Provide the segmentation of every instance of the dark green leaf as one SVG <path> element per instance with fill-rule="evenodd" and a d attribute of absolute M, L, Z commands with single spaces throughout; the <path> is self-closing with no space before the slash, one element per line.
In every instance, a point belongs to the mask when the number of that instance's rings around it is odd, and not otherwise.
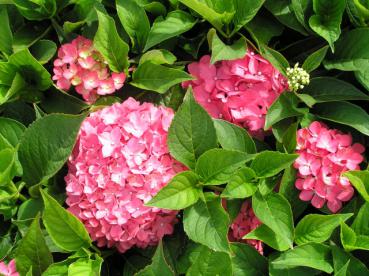
<path fill-rule="evenodd" d="M 367 267 L 359 260 L 335 245 L 334 245 L 332 246 L 331 246 L 333 258 L 334 269 L 335 275 L 339 275 L 338 272 L 344 270 L 345 270 L 345 266 L 347 268 L 346 273 L 340 275 L 345 276 L 355 276 L 368 275 L 369 271 Z M 347 265 L 348 262 L 348 267 Z"/>
<path fill-rule="evenodd" d="M 302 68 L 309 73 L 313 71 L 319 67 L 326 55 L 328 48 L 328 46 L 324 46 L 307 57 L 303 64 L 302 63 Z M 310 85 L 309 83 L 308 88 Z"/>
<path fill-rule="evenodd" d="M 234 27 L 233 34 L 237 32 L 250 21 L 252 20 L 262 6 L 265 1 L 266 0 L 233 0 L 234 8 L 236 12 L 235 13 L 233 20 Z"/>
<path fill-rule="evenodd" d="M 56 52 L 57 48 L 56 44 L 53 41 L 49 40 L 40 40 L 34 44 L 30 49 L 31 52 L 33 56 L 37 59 L 40 64 L 44 64 L 48 62 L 52 59 Z"/>
<path fill-rule="evenodd" d="M 36 0 L 38 1 L 30 0 L 13 0 L 13 2 L 16 6 L 17 7 L 19 12 L 25 17 L 30 20 L 35 20 L 39 21 L 44 19 L 53 17 L 56 12 L 57 6 L 57 4 L 55 0 Z"/>
<path fill-rule="evenodd" d="M 7 9 L 5 5 L 1 5 L 3 6 L 0 6 L 0 20 L 1 24 L 0 33 L 0 51 L 2 51 L 9 55 L 12 53 L 13 35 L 11 31 Z"/>

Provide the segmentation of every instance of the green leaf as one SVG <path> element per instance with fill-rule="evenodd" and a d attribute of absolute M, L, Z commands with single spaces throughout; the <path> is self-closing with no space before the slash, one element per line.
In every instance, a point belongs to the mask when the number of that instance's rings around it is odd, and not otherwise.
<path fill-rule="evenodd" d="M 232 243 L 231 246 L 232 251 L 234 254 L 231 259 L 232 263 L 233 274 L 231 275 L 238 276 L 258 276 L 267 275 L 268 265 L 267 260 L 255 250 L 255 249 L 248 245 L 243 243 Z"/>
<path fill-rule="evenodd" d="M 129 36 L 131 40 L 133 48 L 140 52 L 144 48 L 150 29 L 150 23 L 143 7 L 142 7 L 134 0 L 117 0 L 116 3 L 117 13 L 122 24 L 125 30 Z"/>
<path fill-rule="evenodd" d="M 145 51 L 158 44 L 170 38 L 178 36 L 183 33 L 191 29 L 196 24 L 196 20 L 189 14 L 179 10 L 175 10 L 177 11 L 170 12 L 164 20 L 157 19 L 153 24 L 148 36 L 144 50 Z"/>
<path fill-rule="evenodd" d="M 334 43 L 339 37 L 341 33 L 340 24 L 341 26 L 342 17 L 345 10 L 346 4 L 345 0 L 338 0 L 333 2 L 329 0 L 313 0 L 313 7 L 315 15 L 311 16 L 309 20 L 309 24 L 312 29 L 319 35 L 325 39 L 329 44 L 333 52 L 334 50 Z"/>
<path fill-rule="evenodd" d="M 11 148 L 7 148 L 0 151 L 0 187 L 8 184 L 13 178 L 15 176 L 14 171 L 14 165 L 16 156 L 16 152 L 12 149 Z"/>
<path fill-rule="evenodd" d="M 235 13 L 233 20 L 234 28 L 232 34 L 234 34 L 240 30 L 245 25 L 252 20 L 262 6 L 265 1 L 266 0 L 233 0 L 234 8 L 236 12 Z"/>
<path fill-rule="evenodd" d="M 274 231 L 264 224 L 263 224 L 258 227 L 244 236 L 243 239 L 253 239 L 260 240 L 264 243 L 273 248 L 279 251 L 285 251 L 290 248 L 290 245 L 283 239 L 283 235 L 279 235 L 274 232 Z"/>
<path fill-rule="evenodd" d="M 25 126 L 17 121 L 8 118 L 0 117 L 0 138 L 2 138 L 6 140 L 10 146 L 14 148 L 18 145 L 23 134 L 25 130 Z"/>
<path fill-rule="evenodd" d="M 179 0 L 179 2 L 185 5 L 199 14 L 206 20 L 212 24 L 217 30 L 221 30 L 225 22 L 228 21 L 233 17 L 233 13 L 229 13 L 225 11 L 224 13 L 220 13 L 216 11 L 211 7 L 207 5 L 210 1 L 205 2 L 201 0 Z"/>
<path fill-rule="evenodd" d="M 247 168 L 242 168 L 235 173 L 230 179 L 226 187 L 222 193 L 221 196 L 227 198 L 246 198 L 251 196 L 256 192 L 257 188 L 257 182 L 254 181 L 255 177 L 256 177 L 255 173 L 252 169 L 245 167 Z"/>
<path fill-rule="evenodd" d="M 307 113 L 307 109 L 299 108 L 297 107 L 298 103 L 298 99 L 294 93 L 282 93 L 277 99 L 269 108 L 267 113 L 266 118 L 264 129 L 267 130 L 272 126 L 277 123 L 284 119 L 297 116 L 302 116 Z"/>
<path fill-rule="evenodd" d="M 247 154 L 243 152 L 220 149 L 211 149 L 202 154 L 199 158 L 196 164 L 196 173 L 202 178 L 202 182 L 206 185 L 218 185 L 226 183 L 234 173 L 236 171 L 245 164 L 245 162 L 251 159 L 252 155 Z"/>
<path fill-rule="evenodd" d="M 41 189 L 41 193 L 44 203 L 45 207 L 43 215 L 43 222 L 48 233 L 55 244 L 62 249 L 69 252 L 76 251 L 82 248 L 89 248 L 92 242 L 82 222 L 73 215 L 68 211 L 63 208 L 57 201 Z"/>
<path fill-rule="evenodd" d="M 79 115 L 51 114 L 40 119 L 35 122 L 25 131 L 20 143 L 19 150 L 19 159 L 23 167 L 24 172 L 23 176 L 23 180 L 30 186 L 46 181 L 59 171 L 70 155 L 74 146 L 80 126 L 86 115 Z"/>
<path fill-rule="evenodd" d="M 284 28 L 282 24 L 281 24 L 275 19 L 271 15 L 263 13 L 258 13 L 245 27 L 246 29 L 252 36 L 259 46 L 260 43 L 268 45 L 271 39 L 282 34 Z"/>
<path fill-rule="evenodd" d="M 368 275 L 369 271 L 367 267 L 359 260 L 351 255 L 340 248 L 334 245 L 335 246 L 331 246 L 333 258 L 334 269 L 335 275 L 340 276 L 339 271 L 345 270 L 345 266 L 347 269 L 346 273 L 340 275 L 345 276 L 355 276 Z M 348 267 L 347 265 L 348 262 Z"/>
<path fill-rule="evenodd" d="M 331 235 L 334 229 L 340 225 L 340 223 L 345 221 L 353 215 L 352 213 L 350 214 L 323 215 L 315 214 L 311 214 L 307 215 L 300 221 L 296 227 L 295 232 L 295 240 L 296 244 L 300 245 L 305 244 L 311 242 L 321 243 L 327 240 Z"/>
<path fill-rule="evenodd" d="M 307 35 L 307 32 L 298 20 L 293 10 L 292 6 L 292 2 L 288 0 L 277 0 L 279 1 L 271 0 L 266 0 L 264 7 L 274 15 L 281 23 L 294 30 L 304 35 Z"/>
<path fill-rule="evenodd" d="M 32 0 L 12 0 L 12 1 L 15 5 L 20 13 L 26 18 L 30 20 L 35 20 L 39 21 L 45 19 L 53 17 L 56 12 L 57 8 L 57 2 L 54 0 L 36 0 L 38 1 Z"/>
<path fill-rule="evenodd" d="M 149 61 L 155 64 L 172 64 L 176 61 L 176 57 L 170 52 L 168 50 L 162 49 L 156 49 L 149 51 L 142 55 L 139 61 L 139 64 L 142 64 L 146 62 L 147 61 Z"/>
<path fill-rule="evenodd" d="M 267 59 L 276 69 L 284 75 L 286 75 L 286 71 L 289 66 L 288 60 L 280 53 L 274 49 L 270 48 L 266 45 L 259 43 L 260 51 L 263 57 Z"/>
<path fill-rule="evenodd" d="M 309 27 L 306 21 L 307 21 L 307 17 L 309 16 L 312 11 L 312 1 L 310 0 L 292 0 L 291 3 L 290 7 L 291 7 L 296 17 L 296 18 L 303 27 L 307 30 L 309 30 Z"/>
<path fill-rule="evenodd" d="M 252 162 L 250 168 L 255 171 L 257 177 L 262 178 L 269 177 L 273 176 L 277 174 L 281 171 L 289 167 L 294 161 L 298 156 L 297 154 L 289 154 L 271 151 L 265 151 L 256 155 L 255 159 Z"/>
<path fill-rule="evenodd" d="M 0 33 L 0 51 L 1 51 L 9 55 L 12 53 L 13 35 L 11 31 L 7 9 L 7 6 L 3 5 L 4 6 L 0 6 L 0 20 L 1 24 Z"/>
<path fill-rule="evenodd" d="M 307 57 L 303 64 L 302 63 L 302 68 L 309 73 L 313 71 L 319 67 L 326 55 L 328 48 L 328 46 L 324 46 Z M 308 88 L 310 85 L 309 83 Z"/>
<path fill-rule="evenodd" d="M 369 212 L 369 204 L 368 202 L 364 202 L 364 203 L 361 207 L 351 226 L 352 228 L 355 232 L 356 233 L 360 235 L 365 235 L 369 236 L 369 220 L 367 219 Z"/>
<path fill-rule="evenodd" d="M 108 15 L 98 10 L 96 10 L 98 17 L 99 25 L 96 33 L 94 39 L 94 47 L 102 54 L 104 58 L 108 63 L 111 70 L 115 72 L 122 72 L 129 67 L 128 57 L 129 47 L 120 37 L 117 31 L 115 23 L 113 19 Z"/>
<path fill-rule="evenodd" d="M 308 267 L 320 270 L 324 272 L 329 273 L 334 272 L 329 260 L 330 258 L 330 248 L 322 244 L 311 243 L 300 246 L 294 248 L 287 251 L 283 253 L 277 258 L 270 263 L 276 268 L 289 268 L 302 266 L 304 267 Z"/>
<path fill-rule="evenodd" d="M 369 202 L 369 171 L 364 170 L 366 171 L 349 171 L 344 173 L 343 175 L 348 178 L 351 183 L 362 197 L 363 197 L 365 201 Z"/>
<path fill-rule="evenodd" d="M 369 28 L 357 28 L 359 29 L 354 29 L 342 35 L 335 45 L 335 54 L 327 57 L 329 58 L 325 60 L 324 64 L 327 69 L 337 69 L 345 71 L 365 70 L 368 66 L 369 58 L 369 53 L 366 48 L 369 42 Z"/>
<path fill-rule="evenodd" d="M 168 132 L 168 145 L 171 155 L 176 159 L 190 168 L 195 168 L 196 159 L 207 150 L 217 147 L 217 139 L 213 121 L 209 115 L 195 100 L 191 91 L 188 91 L 183 103 L 175 115 Z"/>
<path fill-rule="evenodd" d="M 33 56 L 37 59 L 40 64 L 44 64 L 48 62 L 52 59 L 56 52 L 57 48 L 56 44 L 53 41 L 49 40 L 40 40 L 31 46 L 30 50 Z"/>
<path fill-rule="evenodd" d="M 223 149 L 230 150 L 235 150 L 244 152 L 252 154 L 256 152 L 256 147 L 254 141 L 245 129 L 224 120 L 214 119 L 214 124 L 218 140 Z"/>
<path fill-rule="evenodd" d="M 163 188 L 147 203 L 146 202 L 146 206 L 154 206 L 160 208 L 166 209 L 177 210 L 183 209 L 195 203 L 199 198 L 201 191 L 197 186 L 199 179 L 198 175 L 197 175 L 191 171 L 185 171 L 174 176 L 170 182 Z"/>
<path fill-rule="evenodd" d="M 162 242 L 160 241 L 154 255 L 152 259 L 152 263 L 136 274 L 134 275 L 141 276 L 151 276 L 155 275 L 168 276 L 172 275 L 174 276 L 174 272 L 168 264 L 165 258 L 164 253 Z"/>
<path fill-rule="evenodd" d="M 229 254 L 222 252 L 218 252 L 211 250 L 205 246 L 201 245 L 196 251 L 191 253 L 189 257 L 190 259 L 191 265 L 186 273 L 187 276 L 196 276 L 200 275 L 205 276 L 221 275 L 228 276 L 235 275 L 232 274 L 231 261 Z"/>
<path fill-rule="evenodd" d="M 162 65 L 156 64 L 150 61 L 146 61 L 138 66 L 138 68 L 134 71 L 131 84 L 132 85 L 142 89 L 154 91 L 162 94 L 166 92 L 173 86 L 184 81 L 191 80 L 193 77 L 182 70 L 178 69 L 170 68 Z"/>
<path fill-rule="evenodd" d="M 292 248 L 294 237 L 294 232 L 293 219 L 291 207 L 289 203 L 282 195 L 274 193 L 270 193 L 265 196 L 261 195 L 261 192 L 257 192 L 253 195 L 252 202 L 252 206 L 255 214 L 259 219 L 263 223 L 274 231 L 277 235 L 281 236 L 282 240 L 288 244 Z"/>
<path fill-rule="evenodd" d="M 15 67 L 17 71 L 27 83 L 34 85 L 38 89 L 42 91 L 46 90 L 52 85 L 51 76 L 47 70 L 31 55 L 28 49 L 23 50 L 18 52 L 9 57 L 9 63 Z"/>
<path fill-rule="evenodd" d="M 26 234 L 20 242 L 16 250 L 15 255 L 17 271 L 22 275 L 26 274 L 32 266 L 33 275 L 41 275 L 44 270 L 53 262 L 53 258 L 47 246 L 39 224 L 39 216 L 36 216 L 28 230 Z"/>
<path fill-rule="evenodd" d="M 334 101 L 362 100 L 369 101 L 369 96 L 364 93 L 351 84 L 343 81 L 336 78 L 328 77 L 319 77 L 311 79 L 310 84 L 304 88 L 303 92 L 312 96 L 317 103 L 327 102 Z"/>
<path fill-rule="evenodd" d="M 74 262 L 68 266 L 68 275 L 79 276 L 83 276 L 88 275 L 90 276 L 101 275 L 101 267 L 103 260 L 103 259 L 99 257 L 95 260 L 87 259 L 86 258 L 82 258 Z"/>
<path fill-rule="evenodd" d="M 329 102 L 316 105 L 313 111 L 314 114 L 323 119 L 346 125 L 354 128 L 364 134 L 369 136 L 369 116 L 364 109 L 358 106 L 348 102 L 342 101 L 337 102 Z"/>
<path fill-rule="evenodd" d="M 346 251 L 361 250 L 369 250 L 369 236 L 363 235 L 357 235 L 353 229 L 343 222 L 341 222 L 341 233 L 340 231 L 341 242 L 343 246 Z"/>
<path fill-rule="evenodd" d="M 242 58 L 246 55 L 247 49 L 246 39 L 242 37 L 232 45 L 229 46 L 223 43 L 219 38 L 216 33 L 216 29 L 210 29 L 207 35 L 208 39 L 209 47 L 210 47 L 212 52 L 211 59 L 211 63 L 213 64 L 218 61 L 223 60 L 233 60 Z"/>
<path fill-rule="evenodd" d="M 183 217 L 184 230 L 190 239 L 198 243 L 205 245 L 215 251 L 229 252 L 229 246 L 227 237 L 230 220 L 227 214 L 221 204 L 221 198 L 214 198 L 205 202 L 200 200 L 194 205 L 184 210 L 184 219 Z"/>

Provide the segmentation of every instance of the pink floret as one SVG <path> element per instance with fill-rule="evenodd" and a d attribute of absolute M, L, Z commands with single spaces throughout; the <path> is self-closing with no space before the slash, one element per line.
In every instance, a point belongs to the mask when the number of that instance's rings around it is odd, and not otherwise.
<path fill-rule="evenodd" d="M 335 129 L 329 129 L 325 124 L 315 121 L 307 128 L 300 129 L 297 133 L 297 152 L 299 156 L 294 163 L 294 166 L 298 171 L 297 179 L 295 184 L 296 188 L 300 190 L 300 199 L 304 201 L 310 201 L 313 206 L 317 208 L 321 208 L 326 204 L 329 209 L 334 213 L 338 212 L 342 206 L 342 202 L 346 202 L 350 200 L 354 194 L 354 190 L 351 184 L 347 178 L 341 175 L 344 172 L 350 170 L 360 170 L 359 164 L 364 160 L 363 154 L 365 147 L 358 143 L 352 144 L 352 138 L 351 134 L 345 134 Z"/>
<path fill-rule="evenodd" d="M 21 275 L 16 271 L 16 265 L 15 260 L 11 260 L 8 264 L 3 263 L 5 262 L 0 262 L 0 275 L 7 276 L 17 276 Z"/>
<path fill-rule="evenodd" d="M 101 54 L 93 47 L 93 43 L 92 41 L 81 36 L 79 36 L 71 42 L 61 46 L 58 51 L 58 57 L 54 62 L 54 74 L 53 79 L 58 87 L 63 90 L 69 90 L 73 85 L 77 93 L 81 94 L 84 100 L 89 103 L 94 103 L 100 95 L 104 95 L 111 94 L 123 87 L 126 77 L 125 72 L 117 73 L 110 73 L 109 69 Z"/>
<path fill-rule="evenodd" d="M 203 56 L 199 62 L 192 63 L 188 66 L 188 70 L 197 80 L 183 82 L 185 88 L 191 85 L 193 89 L 195 98 L 209 113 L 213 118 L 221 118 L 244 127 L 254 136 L 258 138 L 263 138 L 265 133 L 263 130 L 265 122 L 265 118 L 268 109 L 281 93 L 288 89 L 287 79 L 265 59 L 251 51 L 248 51 L 245 57 L 241 59 L 226 61 L 220 61 L 213 64 L 210 63 L 210 56 Z"/>
<path fill-rule="evenodd" d="M 100 246 L 116 247 L 120 252 L 124 252 L 134 246 L 142 248 L 157 244 L 162 237 L 173 232 L 173 226 L 177 221 L 176 217 L 177 212 L 144 206 L 158 191 L 168 183 L 175 174 L 185 169 L 182 165 L 176 162 L 169 154 L 166 141 L 168 129 L 174 115 L 172 110 L 162 106 L 156 107 L 150 103 L 141 104 L 132 98 L 128 98 L 125 102 L 107 107 L 91 114 L 82 124 L 77 142 L 68 163 L 69 171 L 66 177 L 67 202 L 70 211 L 78 217 L 85 225 L 93 240 Z"/>

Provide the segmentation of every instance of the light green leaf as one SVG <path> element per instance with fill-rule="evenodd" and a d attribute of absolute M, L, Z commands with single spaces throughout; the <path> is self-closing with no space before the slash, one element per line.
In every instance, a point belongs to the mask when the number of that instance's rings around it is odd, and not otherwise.
<path fill-rule="evenodd" d="M 311 243 L 300 246 L 294 248 L 287 251 L 283 253 L 277 258 L 270 263 L 276 268 L 289 268 L 302 266 L 304 267 L 308 267 L 320 270 L 324 272 L 329 273 L 334 272 L 330 262 L 330 248 L 322 244 Z"/>
<path fill-rule="evenodd" d="M 351 84 L 343 81 L 336 78 L 328 77 L 319 77 L 311 79 L 311 80 L 309 85 L 304 88 L 303 92 L 312 96 L 317 103 L 327 102 L 334 101 L 362 100 L 369 101 L 369 96 L 364 93 Z"/>
<path fill-rule="evenodd" d="M 156 49 L 149 51 L 142 55 L 139 61 L 139 64 L 142 64 L 146 62 L 147 61 L 149 61 L 155 64 L 172 64 L 176 61 L 176 57 L 170 52 L 168 50 L 162 49 Z"/>
<path fill-rule="evenodd" d="M 251 196 L 256 192 L 257 188 L 257 182 L 254 180 L 256 176 L 254 171 L 252 169 L 245 167 L 247 168 L 242 168 L 235 173 L 230 179 L 226 187 L 222 193 L 221 196 L 227 198 L 246 198 Z"/>
<path fill-rule="evenodd" d="M 165 257 L 163 248 L 162 241 L 160 241 L 154 255 L 152 259 L 152 263 L 136 274 L 134 275 L 141 276 L 152 276 L 156 275 L 165 276 L 174 276 L 174 273 L 172 269 L 168 264 Z"/>
<path fill-rule="evenodd" d="M 144 50 L 145 51 L 158 44 L 170 38 L 178 36 L 183 33 L 191 29 L 196 24 L 196 20 L 189 14 L 179 10 L 175 10 L 177 11 L 170 12 L 164 20 L 157 19 L 153 24 L 148 36 Z"/>
<path fill-rule="evenodd" d="M 252 202 L 252 206 L 255 214 L 259 220 L 274 231 L 277 235 L 281 236 L 282 240 L 286 243 L 292 248 L 294 237 L 294 232 L 293 219 L 291 207 L 289 203 L 282 195 L 274 193 L 270 193 L 264 196 L 259 193 L 261 192 L 257 192 L 253 195 Z"/>
<path fill-rule="evenodd" d="M 240 151 L 252 154 L 256 152 L 256 149 L 254 141 L 245 129 L 226 121 L 222 120 L 214 119 L 214 124 L 218 140 L 223 149 Z"/>
<path fill-rule="evenodd" d="M 209 46 L 210 47 L 212 52 L 211 59 L 211 63 L 213 64 L 218 61 L 223 60 L 233 60 L 243 58 L 246 54 L 247 50 L 247 46 L 245 38 L 242 37 L 232 45 L 229 46 L 223 43 L 219 38 L 216 33 L 216 29 L 210 29 L 207 35 Z"/>
<path fill-rule="evenodd" d="M 188 74 L 182 70 L 168 67 L 162 65 L 156 64 L 150 61 L 146 61 L 138 66 L 138 68 L 134 71 L 131 84 L 132 85 L 142 89 L 154 91 L 162 94 L 166 92 L 173 86 L 184 81 L 190 80 L 193 78 Z"/>
<path fill-rule="evenodd" d="M 326 55 L 328 48 L 328 46 L 324 46 L 307 57 L 303 64 L 302 63 L 302 68 L 309 73 L 313 71 L 319 67 Z M 309 83 L 308 88 L 310 85 Z"/>
<path fill-rule="evenodd" d="M 328 0 L 313 0 L 313 7 L 315 15 L 311 16 L 309 20 L 309 24 L 312 29 L 319 35 L 325 39 L 329 44 L 333 52 L 334 50 L 334 43 L 339 37 L 341 33 L 340 24 L 341 26 L 342 17 L 345 10 L 346 5 L 345 0 L 338 0 L 334 1 Z"/>
<path fill-rule="evenodd" d="M 190 168 L 195 168 L 196 159 L 207 150 L 217 147 L 217 143 L 216 132 L 214 126 L 213 121 L 209 115 L 195 100 L 190 89 L 186 95 L 183 103 L 175 115 L 168 133 L 168 145 L 171 155 L 179 161 Z"/>
<path fill-rule="evenodd" d="M 199 158 L 196 164 L 196 173 L 202 178 L 202 182 L 206 185 L 218 185 L 226 183 L 234 173 L 237 170 L 245 164 L 249 160 L 254 156 L 250 155 L 243 152 L 220 149 L 211 149 L 202 154 Z"/>
<path fill-rule="evenodd" d="M 368 202 L 369 202 L 369 171 L 364 170 L 366 171 L 349 171 L 344 173 L 343 175 L 348 178 L 351 183 L 362 197 Z"/>
<path fill-rule="evenodd" d="M 15 255 L 17 271 L 22 275 L 26 274 L 32 266 L 33 275 L 41 275 L 44 270 L 53 262 L 52 256 L 47 246 L 39 224 L 39 217 L 38 214 L 33 221 L 26 234 L 20 242 L 16 250 Z"/>
<path fill-rule="evenodd" d="M 243 243 L 232 243 L 231 246 L 232 251 L 234 254 L 231 259 L 232 263 L 232 267 L 233 273 L 232 275 L 237 276 L 255 276 L 259 275 L 260 276 L 267 275 L 267 270 L 268 264 L 266 258 L 261 255 L 255 249 L 248 245 Z"/>
<path fill-rule="evenodd" d="M 283 239 L 283 235 L 279 235 L 274 232 L 274 231 L 264 224 L 263 224 L 258 227 L 244 236 L 243 239 L 253 239 L 260 240 L 264 243 L 278 251 L 285 251 L 289 249 L 290 247 L 289 243 L 288 243 Z"/>
<path fill-rule="evenodd" d="M 0 137 L 5 139 L 9 144 L 10 146 L 14 148 L 18 145 L 23 134 L 25 130 L 26 129 L 24 125 L 12 119 L 3 117 L 0 117 Z"/>
<path fill-rule="evenodd" d="M 281 74 L 286 75 L 286 71 L 289 66 L 288 60 L 280 53 L 277 51 L 273 49 L 268 47 L 268 46 L 261 43 L 259 43 L 260 53 L 261 51 L 262 56 L 268 60 Z"/>
<path fill-rule="evenodd" d="M 357 235 L 353 229 L 343 222 L 341 222 L 341 233 L 340 231 L 341 242 L 343 246 L 346 251 L 361 250 L 369 250 L 369 236 L 363 235 Z"/>
<path fill-rule="evenodd" d="M 43 182 L 47 180 L 60 170 L 72 152 L 80 126 L 86 115 L 79 115 L 51 114 L 40 119 L 35 122 L 25 131 L 20 143 L 19 150 L 19 159 L 23 167 L 24 172 L 23 176 L 23 180 L 30 186 Z"/>
<path fill-rule="evenodd" d="M 296 227 L 295 232 L 295 240 L 296 244 L 300 245 L 305 244 L 311 242 L 321 243 L 327 240 L 331 235 L 334 229 L 340 225 L 340 223 L 345 221 L 353 215 L 352 213 L 350 214 L 343 214 L 327 215 L 311 214 L 307 215 L 300 221 Z"/>
<path fill-rule="evenodd" d="M 10 148 L 7 148 L 0 151 L 0 187 L 8 184 L 13 178 L 15 176 L 14 171 L 14 165 L 16 158 L 16 153 L 14 149 Z"/>
<path fill-rule="evenodd" d="M 348 102 L 342 101 L 337 102 L 331 102 L 323 103 L 316 105 L 313 111 L 314 114 L 323 119 L 346 125 L 354 128 L 364 134 L 369 136 L 369 116 L 365 110 L 358 106 Z"/>
<path fill-rule="evenodd" d="M 130 37 L 133 48 L 140 53 L 145 46 L 146 42 L 150 29 L 150 23 L 143 7 L 142 7 L 134 0 L 117 0 L 116 3 L 117 13 L 120 20 L 125 30 Z"/>
<path fill-rule="evenodd" d="M 256 155 L 255 159 L 252 162 L 250 168 L 255 171 L 257 177 L 262 178 L 274 176 L 284 169 L 288 168 L 294 161 L 298 156 L 297 154 L 289 154 L 271 151 L 265 151 Z"/>
<path fill-rule="evenodd" d="M 361 207 L 351 226 L 352 228 L 355 232 L 356 233 L 360 235 L 365 235 L 369 236 L 369 220 L 367 219 L 369 214 L 369 203 L 367 202 L 365 202 Z"/>
<path fill-rule="evenodd" d="M 129 67 L 128 57 L 129 47 L 120 37 L 118 33 L 116 28 L 115 21 L 108 15 L 98 10 L 96 10 L 98 17 L 99 25 L 96 33 L 94 39 L 94 47 L 102 54 L 104 58 L 108 63 L 111 70 L 115 72 L 122 72 Z"/>
<path fill-rule="evenodd" d="M 44 201 L 45 207 L 43 215 L 43 222 L 48 233 L 55 244 L 62 249 L 69 252 L 76 251 L 82 248 L 89 248 L 92 242 L 87 231 L 84 226 L 82 222 L 80 221 L 73 215 L 68 211 L 63 208 L 57 201 L 45 192 L 41 190 L 41 194 Z"/>
<path fill-rule="evenodd" d="M 13 35 L 10 27 L 8 14 L 7 10 L 7 6 L 3 5 L 4 6 L 0 6 L 0 20 L 1 24 L 0 33 L 0 50 L 9 55 L 12 53 Z"/>
<path fill-rule="evenodd" d="M 185 171 L 174 176 L 170 182 L 163 188 L 147 203 L 146 202 L 146 206 L 153 206 L 165 209 L 178 210 L 183 209 L 195 203 L 199 198 L 201 191 L 197 186 L 199 181 L 199 177 L 191 171 Z"/>
<path fill-rule="evenodd" d="M 74 262 L 68 266 L 68 275 L 79 276 L 94 276 L 101 275 L 101 267 L 103 260 L 103 259 L 99 257 L 95 260 L 87 259 L 86 258 L 82 258 Z"/>
<path fill-rule="evenodd" d="M 227 237 L 230 220 L 227 214 L 221 204 L 221 198 L 214 198 L 205 202 L 200 200 L 194 205 L 184 210 L 184 219 L 183 217 L 184 230 L 190 239 L 198 243 L 205 245 L 215 251 L 229 252 L 229 246 Z"/>

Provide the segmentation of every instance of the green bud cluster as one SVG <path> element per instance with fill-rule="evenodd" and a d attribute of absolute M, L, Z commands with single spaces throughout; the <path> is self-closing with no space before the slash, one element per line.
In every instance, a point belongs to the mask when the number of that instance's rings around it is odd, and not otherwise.
<path fill-rule="evenodd" d="M 303 89 L 305 86 L 309 84 L 310 80 L 310 76 L 305 70 L 300 67 L 298 63 L 297 62 L 293 68 L 290 68 L 292 67 L 287 68 L 287 72 L 288 84 L 291 91 L 296 92 L 299 90 Z"/>

